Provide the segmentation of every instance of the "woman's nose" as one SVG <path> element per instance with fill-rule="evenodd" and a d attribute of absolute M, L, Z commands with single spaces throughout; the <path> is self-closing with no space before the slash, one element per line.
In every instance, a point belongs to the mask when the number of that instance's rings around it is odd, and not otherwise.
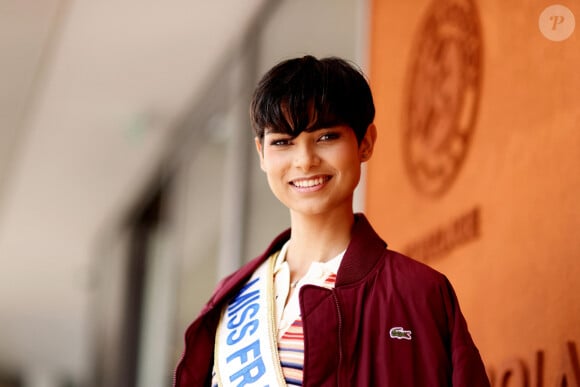
<path fill-rule="evenodd" d="M 300 144 L 295 148 L 296 152 L 294 159 L 294 166 L 304 170 L 308 170 L 313 167 L 319 164 L 320 159 L 313 144 L 304 143 Z"/>

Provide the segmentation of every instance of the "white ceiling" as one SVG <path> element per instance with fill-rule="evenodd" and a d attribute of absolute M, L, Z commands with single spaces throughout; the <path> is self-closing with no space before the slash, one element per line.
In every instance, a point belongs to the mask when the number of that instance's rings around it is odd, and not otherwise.
<path fill-rule="evenodd" d="M 120 213 L 144 184 L 158 162 L 173 124 L 196 99 L 204 81 L 235 41 L 265 0 L 173 0 L 169 2 L 134 0 L 115 1 L 109 0 L 0 0 L 0 367 L 51 367 L 81 374 L 87 371 L 89 273 L 96 235 Z"/>

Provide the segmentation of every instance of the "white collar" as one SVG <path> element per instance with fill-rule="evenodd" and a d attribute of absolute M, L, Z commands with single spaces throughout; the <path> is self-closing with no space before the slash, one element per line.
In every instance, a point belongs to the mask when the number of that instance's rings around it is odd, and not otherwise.
<path fill-rule="evenodd" d="M 346 249 L 341 252 L 331 259 L 325 262 L 313 261 L 310 266 L 317 266 L 325 270 L 323 271 L 331 272 L 336 275 L 338 271 L 339 266 L 346 251 Z M 286 262 L 286 255 L 289 244 L 288 240 L 282 247 L 278 256 L 275 263 L 274 270 L 274 275 L 281 269 L 284 262 Z"/>

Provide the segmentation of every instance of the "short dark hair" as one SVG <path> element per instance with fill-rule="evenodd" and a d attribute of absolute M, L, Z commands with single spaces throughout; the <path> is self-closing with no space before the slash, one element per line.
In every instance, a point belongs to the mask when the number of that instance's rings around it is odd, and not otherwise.
<path fill-rule="evenodd" d="M 360 69 L 353 64 L 341 58 L 331 57 L 319 59 L 309 55 L 299 58 L 290 59 L 279 63 L 266 73 L 258 84 L 254 92 L 250 109 L 250 116 L 255 134 L 262 141 L 266 129 L 276 133 L 285 133 L 295 137 L 303 131 L 311 131 L 325 127 L 344 125 L 351 127 L 360 143 L 368 127 L 374 120 L 375 111 L 372 94 L 368 82 Z"/>

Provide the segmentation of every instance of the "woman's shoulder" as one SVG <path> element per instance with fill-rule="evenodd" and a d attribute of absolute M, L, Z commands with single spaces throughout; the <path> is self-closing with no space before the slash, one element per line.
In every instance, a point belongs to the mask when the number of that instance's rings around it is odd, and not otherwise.
<path fill-rule="evenodd" d="M 237 269 L 224 277 L 218 282 L 213 294 L 212 299 L 217 299 L 226 294 L 231 293 L 232 289 L 235 289 L 243 285 L 266 259 L 273 254 L 279 251 L 284 243 L 289 239 L 290 234 L 290 230 L 288 229 L 279 234 L 268 246 L 263 253 L 244 263 Z"/>
<path fill-rule="evenodd" d="M 410 289 L 421 289 L 446 288 L 450 285 L 447 277 L 442 273 L 420 261 L 391 249 L 386 249 L 384 257 L 383 274 L 385 277 L 390 278 L 393 282 Z"/>
<path fill-rule="evenodd" d="M 212 297 L 212 301 L 217 302 L 221 298 L 225 297 L 235 289 L 242 286 L 246 282 L 247 282 L 254 272 L 264 261 L 268 257 L 259 256 L 243 264 L 243 265 L 231 273 L 222 278 L 215 287 Z"/>

